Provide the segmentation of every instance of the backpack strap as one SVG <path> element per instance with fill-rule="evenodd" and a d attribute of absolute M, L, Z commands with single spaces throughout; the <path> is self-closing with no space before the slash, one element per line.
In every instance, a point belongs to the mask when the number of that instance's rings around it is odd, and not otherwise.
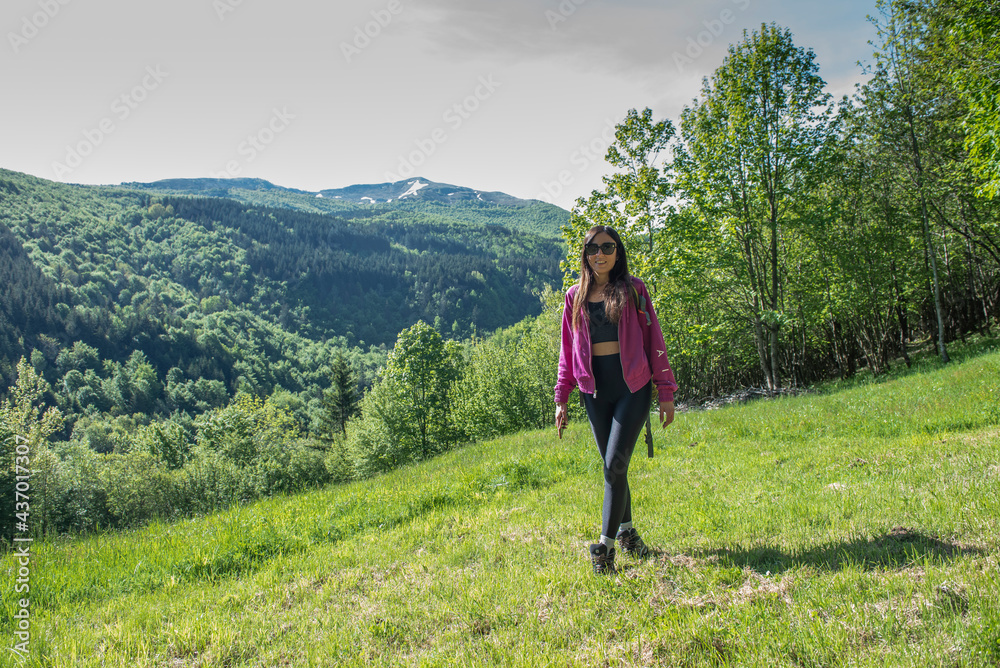
<path fill-rule="evenodd" d="M 645 317 L 647 326 L 651 326 L 651 319 L 646 307 L 646 299 L 638 294 L 637 290 L 634 285 L 630 283 L 630 289 L 633 300 L 636 305 L 637 311 L 642 313 Z"/>

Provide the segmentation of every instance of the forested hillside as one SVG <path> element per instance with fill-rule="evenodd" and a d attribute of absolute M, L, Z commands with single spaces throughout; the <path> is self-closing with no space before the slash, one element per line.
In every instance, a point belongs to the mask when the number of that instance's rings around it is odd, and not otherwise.
<path fill-rule="evenodd" d="M 373 215 L 359 206 L 345 217 L 247 204 L 228 199 L 152 195 L 132 188 L 67 186 L 8 171 L 0 171 L 0 342 L 0 387 L 13 383 L 15 362 L 24 354 L 62 396 L 63 408 L 73 413 L 168 414 L 177 411 L 197 412 L 223 404 L 239 389 L 266 396 L 278 389 L 317 396 L 325 385 L 333 350 L 344 350 L 365 386 L 399 331 L 422 318 L 450 338 L 459 339 L 512 324 L 542 309 L 538 296 L 545 286 L 559 284 L 558 259 L 563 251 L 556 242 L 523 232 L 514 233 L 506 227 L 468 224 L 441 216 L 398 210 Z M 150 386 L 137 388 L 136 370 L 147 367 Z"/>

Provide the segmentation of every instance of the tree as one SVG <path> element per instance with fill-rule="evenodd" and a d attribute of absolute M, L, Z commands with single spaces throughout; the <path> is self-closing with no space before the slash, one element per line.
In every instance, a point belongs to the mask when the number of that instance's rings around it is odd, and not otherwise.
<path fill-rule="evenodd" d="M 452 424 L 451 386 L 459 379 L 464 364 L 460 345 L 453 341 L 444 341 L 434 329 L 421 320 L 411 327 L 401 331 L 381 377 L 365 395 L 360 406 L 360 417 L 349 422 L 347 448 L 357 476 L 363 477 L 395 468 L 409 462 L 426 459 L 447 449 L 463 435 Z"/>
<path fill-rule="evenodd" d="M 423 459 L 444 449 L 457 438 L 450 423 L 450 406 L 449 389 L 460 375 L 461 357 L 459 345 L 452 341 L 445 342 L 438 332 L 421 320 L 411 327 L 401 331 L 393 351 L 389 354 L 385 375 L 399 384 L 406 399 L 398 408 L 415 430 L 413 435 L 416 459 Z"/>
<path fill-rule="evenodd" d="M 662 156 L 675 133 L 674 125 L 668 120 L 654 121 L 651 109 L 646 108 L 641 113 L 631 108 L 623 122 L 616 125 L 615 140 L 608 149 L 604 159 L 618 171 L 603 177 L 604 190 L 594 190 L 589 198 L 578 199 L 567 228 L 562 228 L 571 253 L 563 266 L 567 276 L 577 269 L 578 253 L 587 230 L 595 224 L 612 226 L 620 233 L 628 251 L 630 272 L 647 280 L 655 287 L 657 250 L 656 245 L 657 232 L 669 210 L 667 202 L 672 192 L 667 168 L 661 164 Z"/>
<path fill-rule="evenodd" d="M 678 192 L 697 207 L 699 231 L 715 258 L 705 263 L 728 275 L 734 293 L 724 300 L 752 325 L 761 369 L 770 389 L 780 388 L 779 333 L 788 314 L 782 313 L 784 284 L 782 239 L 786 228 L 802 221 L 808 194 L 823 177 L 825 157 L 834 137 L 831 96 L 824 92 L 814 53 L 795 46 L 790 31 L 766 25 L 729 49 L 729 54 L 710 80 L 705 80 L 700 101 L 683 110 L 681 124 L 682 144 L 676 151 L 674 165 L 678 172 Z"/>
<path fill-rule="evenodd" d="M 930 226 L 930 173 L 927 156 L 935 109 L 941 105 L 931 86 L 933 78 L 921 61 L 921 51 L 927 42 L 927 26 L 917 5 L 889 0 L 879 0 L 878 6 L 882 13 L 881 21 L 873 19 L 882 41 L 882 52 L 876 55 L 878 59 L 875 75 L 865 88 L 866 106 L 879 121 L 880 133 L 889 145 L 886 150 L 900 153 L 900 162 L 911 180 L 911 188 L 918 207 L 925 251 L 929 266 L 934 307 L 937 323 L 937 339 L 940 358 L 944 363 L 949 361 L 945 340 L 945 319 L 936 249 Z"/>
<path fill-rule="evenodd" d="M 0 511 L 5 519 L 3 539 L 11 540 L 12 535 L 9 531 L 15 525 L 6 523 L 15 517 L 15 486 L 37 471 L 41 470 L 41 480 L 31 483 L 31 502 L 44 512 L 32 512 L 33 516 L 42 516 L 42 522 L 24 522 L 34 530 L 45 531 L 45 520 L 49 499 L 47 486 L 51 457 L 46 455 L 44 446 L 50 436 L 62 428 L 63 416 L 57 408 L 50 407 L 42 413 L 40 404 L 43 394 L 49 389 L 48 384 L 32 367 L 23 356 L 17 364 L 17 380 L 10 397 L 0 403 L 0 491 Z"/>
<path fill-rule="evenodd" d="M 342 350 L 338 350 L 331 366 L 329 376 L 330 386 L 323 394 L 322 406 L 323 410 L 321 421 L 321 436 L 326 440 L 331 440 L 337 434 L 345 435 L 347 422 L 357 411 L 359 396 L 356 376 Z"/>
<path fill-rule="evenodd" d="M 965 145 L 974 170 L 983 181 L 982 194 L 994 199 L 1000 192 L 1000 133 L 996 132 L 1000 124 L 1000 0 L 940 0 L 931 7 L 931 29 L 942 38 L 936 42 L 937 49 L 931 54 L 931 65 L 947 74 L 958 96 L 968 106 L 964 124 L 966 130 Z"/>

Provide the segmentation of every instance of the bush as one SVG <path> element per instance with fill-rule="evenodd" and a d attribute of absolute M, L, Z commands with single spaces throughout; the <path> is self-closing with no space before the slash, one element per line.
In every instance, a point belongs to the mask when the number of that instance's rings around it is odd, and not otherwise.
<path fill-rule="evenodd" d="M 331 482 L 339 483 L 348 481 L 352 479 L 354 474 L 353 466 L 345 437 L 337 435 L 332 439 L 327 448 L 324 458 L 324 464 L 327 470 Z"/>
<path fill-rule="evenodd" d="M 46 532 L 67 533 L 80 533 L 111 526 L 114 520 L 109 510 L 106 488 L 102 482 L 101 472 L 105 465 L 105 457 L 78 442 L 64 442 L 55 445 L 45 455 L 39 457 L 38 472 L 35 482 L 43 502 L 40 515 Z"/>
<path fill-rule="evenodd" d="M 125 454 L 113 454 L 106 456 L 106 464 L 100 474 L 102 487 L 106 496 L 108 510 L 116 527 L 135 527 L 157 518 L 168 518 L 176 514 L 175 490 L 171 477 L 165 467 L 149 452 L 136 451 Z"/>
<path fill-rule="evenodd" d="M 261 452 L 250 475 L 254 492 L 259 496 L 266 496 L 278 493 L 289 493 L 312 487 L 319 486 L 328 482 L 330 477 L 325 465 L 320 442 L 304 439 L 298 439 L 289 443 L 277 442 L 268 444 Z"/>
<path fill-rule="evenodd" d="M 229 506 L 242 500 L 248 500 L 253 496 L 243 473 L 234 463 L 217 452 L 196 446 L 190 459 L 183 468 L 173 471 L 171 475 L 180 513 L 188 515 L 206 513 Z"/>
<path fill-rule="evenodd" d="M 412 447 L 415 440 L 414 425 L 401 418 L 397 407 L 405 398 L 402 388 L 390 379 L 384 379 L 372 387 L 361 402 L 361 417 L 351 419 L 348 423 L 346 448 L 353 468 L 353 477 L 363 478 L 394 469 L 414 460 L 416 453 Z"/>
<path fill-rule="evenodd" d="M 270 402 L 266 402 L 255 396 L 240 395 L 224 408 L 212 411 L 204 416 L 197 424 L 198 430 L 197 441 L 200 446 L 218 453 L 240 468 L 251 466 L 266 448 L 273 444 L 286 444 L 299 436 L 298 423 L 291 415 Z"/>
<path fill-rule="evenodd" d="M 139 429 L 133 440 L 135 449 L 151 453 L 170 470 L 175 470 L 181 468 L 190 459 L 192 442 L 188 432 L 180 425 L 172 421 L 168 420 L 161 422 L 154 422 Z"/>
<path fill-rule="evenodd" d="M 553 391 L 556 379 L 558 360 L 558 330 L 554 335 L 548 320 L 552 317 L 544 315 L 534 320 L 528 320 L 495 334 L 474 348 L 466 373 L 452 388 L 453 418 L 457 427 L 474 440 L 482 440 L 531 428 L 542 428 L 552 423 L 554 414 Z"/>

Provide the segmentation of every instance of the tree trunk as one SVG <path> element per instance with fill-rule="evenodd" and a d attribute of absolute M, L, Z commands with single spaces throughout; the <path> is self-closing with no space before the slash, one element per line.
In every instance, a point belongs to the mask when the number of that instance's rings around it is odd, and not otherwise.
<path fill-rule="evenodd" d="M 767 343 L 764 336 L 764 327 L 763 322 L 758 312 L 755 316 L 754 325 L 755 338 L 760 364 L 769 390 L 775 389 L 773 376 L 772 365 L 768 357 Z"/>
<path fill-rule="evenodd" d="M 943 363 L 948 363 L 950 359 L 945 344 L 945 330 L 939 278 L 935 253 L 930 234 L 926 205 L 923 195 L 921 195 L 923 222 L 925 241 L 927 245 L 931 268 L 935 308 L 937 318 L 939 355 Z"/>
<path fill-rule="evenodd" d="M 907 120 L 914 160 L 916 184 L 920 196 L 921 212 L 925 241 L 927 248 L 931 267 L 935 308 L 937 318 L 938 332 L 937 336 L 939 352 L 942 362 L 949 363 L 949 357 L 945 346 L 944 327 L 944 319 L 940 291 L 940 285 L 935 254 L 930 234 L 927 200 L 924 190 L 921 155 L 915 133 L 912 109 L 908 103 L 904 108 Z"/>
<path fill-rule="evenodd" d="M 779 302 L 778 250 L 777 229 L 777 214 L 776 205 L 772 202 L 771 206 L 772 214 L 770 249 L 771 277 L 771 309 L 773 318 L 777 317 Z M 771 360 L 772 390 L 780 389 L 781 381 L 779 362 L 779 337 L 780 323 L 776 320 L 770 326 Z"/>
<path fill-rule="evenodd" d="M 905 301 L 900 289 L 898 277 L 895 267 L 895 262 L 891 264 L 893 275 L 893 284 L 895 296 L 895 307 L 899 328 L 899 342 L 901 354 L 908 369 L 913 365 L 907 351 L 907 345 L 909 337 L 907 315 L 906 317 Z"/>

